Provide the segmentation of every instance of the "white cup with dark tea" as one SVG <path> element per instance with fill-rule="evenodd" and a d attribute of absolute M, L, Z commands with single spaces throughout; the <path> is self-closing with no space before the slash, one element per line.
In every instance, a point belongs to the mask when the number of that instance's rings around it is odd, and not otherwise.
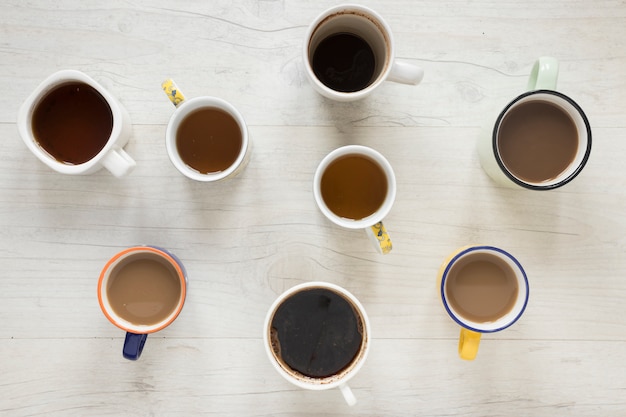
<path fill-rule="evenodd" d="M 377 12 L 364 6 L 353 4 L 345 4 L 333 7 L 321 13 L 309 26 L 304 42 L 303 55 L 306 73 L 314 88 L 325 97 L 339 101 L 351 101 L 361 99 L 369 95 L 386 80 L 413 85 L 420 83 L 424 74 L 422 68 L 395 59 L 395 47 L 391 28 Z"/>
<path fill-rule="evenodd" d="M 324 390 L 339 388 L 347 404 L 351 406 L 356 404 L 357 400 L 347 383 L 362 367 L 368 355 L 371 341 L 371 331 L 369 321 L 364 308 L 355 296 L 340 286 L 325 282 L 315 281 L 294 286 L 280 295 L 271 306 L 266 316 L 263 329 L 264 346 L 270 362 L 280 375 L 292 384 L 307 390 Z"/>
<path fill-rule="evenodd" d="M 123 177 L 132 171 L 136 163 L 123 148 L 129 140 L 132 128 L 128 113 L 119 101 L 90 76 L 75 70 L 62 70 L 49 76 L 30 94 L 19 110 L 17 124 L 20 135 L 26 145 L 37 158 L 55 171 L 65 174 L 83 175 L 95 172 L 104 167 L 116 177 Z"/>
<path fill-rule="evenodd" d="M 455 250 L 442 264 L 437 275 L 437 287 L 443 307 L 453 321 L 461 327 L 458 346 L 459 356 L 466 361 L 476 359 L 482 335 L 503 331 L 519 320 L 526 308 L 529 297 L 529 287 L 527 275 L 520 262 L 507 251 L 493 246 L 481 245 L 471 245 Z"/>
<path fill-rule="evenodd" d="M 383 221 L 390 211 L 395 200 L 396 190 L 395 174 L 389 161 L 379 152 L 369 147 L 358 145 L 348 145 L 336 149 L 324 157 L 317 167 L 313 182 L 313 191 L 315 200 L 321 212 L 331 221 L 337 225 L 349 229 L 364 229 L 379 254 L 388 254 L 392 249 L 392 242 Z"/>
<path fill-rule="evenodd" d="M 530 74 L 527 91 L 514 99 L 498 114 L 495 123 L 489 125 L 488 130 L 482 133 L 478 143 L 478 151 L 481 165 L 493 180 L 502 185 L 533 190 L 552 190 L 567 184 L 579 175 L 589 159 L 592 141 L 591 128 L 587 117 L 583 110 L 573 99 L 557 90 L 558 61 L 550 57 L 541 57 L 536 61 Z"/>
<path fill-rule="evenodd" d="M 241 113 L 230 103 L 220 98 L 208 96 L 197 97 L 186 99 L 173 80 L 169 79 L 162 83 L 162 89 L 176 108 L 167 125 L 165 138 L 167 153 L 173 165 L 185 176 L 196 181 L 211 182 L 233 177 L 243 169 L 249 160 L 250 144 L 247 126 Z"/>
<path fill-rule="evenodd" d="M 142 354 L 148 335 L 162 330 L 173 323 L 179 315 L 185 303 L 187 288 L 187 277 L 185 269 L 180 259 L 167 250 L 152 246 L 138 246 L 128 248 L 114 255 L 103 267 L 98 280 L 97 294 L 100 307 L 106 318 L 113 324 L 126 332 L 122 351 L 124 359 L 137 360 Z"/>

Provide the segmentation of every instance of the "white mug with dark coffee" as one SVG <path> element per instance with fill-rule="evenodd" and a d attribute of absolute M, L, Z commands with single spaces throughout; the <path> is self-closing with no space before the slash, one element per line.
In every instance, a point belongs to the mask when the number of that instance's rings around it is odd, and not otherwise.
<path fill-rule="evenodd" d="M 550 57 L 542 57 L 536 61 L 529 77 L 528 91 L 520 95 L 505 106 L 487 132 L 483 132 L 478 143 L 478 151 L 482 167 L 496 182 L 503 185 L 534 190 L 551 190 L 562 186 L 573 180 L 581 171 L 587 162 L 591 151 L 591 129 L 588 119 L 581 107 L 571 98 L 556 90 L 558 71 L 558 61 Z"/>
<path fill-rule="evenodd" d="M 119 252 L 108 261 L 102 270 L 98 282 L 97 293 L 100 306 L 106 318 L 113 324 L 126 332 L 122 355 L 128 360 L 137 360 L 141 355 L 148 335 L 161 330 L 170 325 L 178 317 L 185 303 L 187 288 L 187 278 L 185 269 L 181 261 L 169 251 L 154 246 L 135 246 Z"/>
<path fill-rule="evenodd" d="M 173 165 L 185 176 L 196 181 L 210 182 L 232 177 L 238 174 L 248 162 L 250 153 L 250 143 L 246 124 L 242 115 L 232 104 L 220 98 L 208 96 L 195 97 L 187 100 L 172 79 L 162 82 L 162 89 L 176 108 L 167 125 L 165 138 L 167 153 Z"/>
<path fill-rule="evenodd" d="M 104 167 L 117 177 L 121 177 L 130 173 L 136 164 L 123 148 L 129 140 L 132 126 L 129 115 L 119 101 L 91 77 L 79 71 L 73 70 L 62 70 L 49 76 L 30 94 L 19 110 L 17 124 L 20 135 L 27 146 L 38 159 L 57 172 L 77 175 L 90 174 Z"/>
<path fill-rule="evenodd" d="M 368 318 L 363 307 L 356 297 L 341 287 L 334 284 L 323 282 L 308 282 L 291 288 L 277 298 L 268 311 L 263 328 L 263 336 L 265 349 L 271 363 L 281 376 L 298 387 L 310 390 L 323 390 L 339 388 L 348 405 L 355 405 L 356 399 L 347 383 L 362 367 L 368 354 L 371 341 L 371 332 Z"/>
<path fill-rule="evenodd" d="M 423 70 L 417 66 L 395 60 L 395 48 L 391 29 L 381 16 L 373 10 L 361 5 L 347 4 L 333 7 L 320 14 L 309 27 L 305 40 L 303 54 L 306 73 L 315 89 L 325 97 L 339 101 L 349 101 L 361 99 L 370 94 L 386 80 L 407 84 L 418 84 L 423 78 Z"/>

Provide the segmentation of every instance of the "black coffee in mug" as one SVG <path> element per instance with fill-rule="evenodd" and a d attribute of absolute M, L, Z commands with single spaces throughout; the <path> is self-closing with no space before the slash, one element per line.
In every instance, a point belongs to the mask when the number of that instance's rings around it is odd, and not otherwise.
<path fill-rule="evenodd" d="M 335 375 L 350 366 L 363 348 L 363 320 L 349 301 L 337 293 L 325 288 L 311 288 L 296 293 L 285 299 L 275 312 L 271 322 L 270 338 L 274 354 L 290 371 L 312 378 L 324 378 Z"/>
<path fill-rule="evenodd" d="M 98 154 L 109 140 L 113 126 L 113 115 L 110 107 L 105 98 L 94 87 L 82 82 L 71 82 L 58 86 L 47 93 L 34 109 L 32 119 L 32 131 L 37 142 L 48 154 L 60 162 L 72 165 L 77 165 L 88 161 Z"/>
<path fill-rule="evenodd" d="M 328 87 L 336 91 L 345 92 L 352 92 L 359 91 L 370 85 L 373 81 L 376 64 L 374 53 L 370 45 L 363 38 L 351 33 L 334 33 L 322 40 L 313 53 L 312 64 L 313 72 L 320 81 Z"/>

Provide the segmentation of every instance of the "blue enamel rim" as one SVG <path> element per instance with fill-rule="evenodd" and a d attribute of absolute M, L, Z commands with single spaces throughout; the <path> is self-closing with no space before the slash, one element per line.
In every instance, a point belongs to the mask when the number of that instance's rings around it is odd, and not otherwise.
<path fill-rule="evenodd" d="M 589 158 L 591 150 L 592 136 L 590 124 L 586 115 L 580 106 L 571 98 L 559 92 L 551 90 L 534 90 L 522 94 L 510 102 L 502 111 L 499 115 L 494 125 L 492 136 L 492 147 L 495 158 L 502 172 L 513 182 L 525 188 L 535 190 L 548 190 L 558 188 L 572 181 L 581 171 L 586 164 Z M 561 181 L 550 185 L 542 185 L 530 184 L 520 180 L 511 174 L 500 158 L 497 148 L 497 132 L 504 116 L 510 107 L 522 99 L 535 94 L 547 94 L 559 97 L 571 104 L 580 115 L 584 122 L 587 136 L 587 147 L 583 158 L 575 171 Z"/>
<path fill-rule="evenodd" d="M 465 249 L 454 256 L 447 264 L 442 277 L 440 291 L 442 300 L 445 308 L 450 317 L 459 325 L 469 330 L 481 333 L 494 333 L 506 329 L 512 325 L 521 317 L 525 310 L 528 302 L 530 290 L 527 276 L 525 271 L 517 259 L 507 252 L 499 248 L 491 246 L 472 246 L 472 247 Z M 449 271 L 454 263 L 463 256 L 471 252 L 482 251 L 480 250 L 497 252 L 504 255 L 516 264 L 524 279 L 526 290 L 526 295 L 521 309 L 515 318 L 502 327 L 487 330 L 475 328 L 457 318 L 448 305 L 445 295 L 445 284 Z"/>

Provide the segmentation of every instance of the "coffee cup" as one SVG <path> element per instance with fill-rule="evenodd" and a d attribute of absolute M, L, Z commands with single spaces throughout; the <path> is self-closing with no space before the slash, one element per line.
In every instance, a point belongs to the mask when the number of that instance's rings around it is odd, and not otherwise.
<path fill-rule="evenodd" d="M 270 307 L 264 323 L 263 334 L 265 350 L 272 365 L 286 380 L 301 388 L 311 390 L 323 390 L 339 388 L 349 406 L 356 404 L 356 398 L 347 383 L 362 367 L 368 354 L 371 338 L 371 332 L 368 318 L 362 305 L 350 292 L 336 285 L 324 282 L 308 282 L 291 288 L 279 296 Z"/>
<path fill-rule="evenodd" d="M 162 83 L 162 87 L 167 96 L 176 107 L 168 123 L 166 131 L 166 149 L 171 162 L 182 174 L 191 179 L 199 181 L 210 182 L 232 177 L 241 171 L 248 161 L 249 157 L 250 145 L 247 127 L 242 115 L 233 105 L 220 98 L 207 96 L 186 99 L 173 80 L 169 79 Z"/>
<path fill-rule="evenodd" d="M 339 101 L 349 101 L 361 99 L 369 95 L 386 80 L 407 84 L 418 84 L 423 78 L 423 70 L 417 66 L 395 60 L 395 50 L 393 37 L 390 27 L 378 13 L 373 10 L 361 5 L 346 4 L 333 7 L 321 13 L 310 25 L 305 38 L 303 54 L 306 73 L 314 88 L 325 97 Z"/>
<path fill-rule="evenodd" d="M 358 145 L 348 145 L 334 150 L 324 157 L 318 166 L 314 176 L 313 192 L 315 200 L 320 210 L 329 220 L 338 225 L 350 229 L 364 229 L 378 252 L 385 255 L 392 250 L 392 243 L 383 221 L 384 217 L 389 213 L 395 199 L 396 191 L 396 183 L 394 171 L 385 157 L 377 151 L 369 147 Z"/>
<path fill-rule="evenodd" d="M 75 70 L 61 70 L 47 77 L 28 97 L 19 109 L 17 124 L 20 135 L 26 145 L 37 158 L 57 172 L 77 175 L 90 174 L 104 167 L 117 177 L 125 176 L 132 171 L 136 164 L 123 148 L 128 142 L 131 132 L 131 123 L 129 115 L 121 103 L 97 82 L 86 74 Z"/>
<path fill-rule="evenodd" d="M 482 167 L 496 182 L 502 185 L 533 190 L 551 190 L 562 186 L 573 180 L 581 171 L 588 161 L 591 149 L 591 128 L 587 117 L 581 107 L 571 98 L 556 90 L 558 73 L 558 60 L 550 57 L 541 57 L 536 61 L 530 74 L 527 91 L 514 99 L 498 114 L 494 124 L 490 124 L 487 132 L 483 132 L 478 142 L 478 152 Z"/>
<path fill-rule="evenodd" d="M 151 246 L 135 246 L 119 252 L 106 263 L 99 277 L 97 292 L 99 304 L 106 318 L 113 324 L 126 332 L 122 355 L 127 359 L 136 360 L 141 356 L 148 334 L 159 331 L 170 325 L 179 315 L 185 302 L 187 287 L 187 278 L 185 269 L 182 263 L 176 256 L 164 249 Z"/>
<path fill-rule="evenodd" d="M 516 322 L 524 312 L 529 298 L 529 288 L 527 276 L 520 262 L 509 253 L 501 249 L 491 246 L 473 245 L 458 249 L 443 262 L 438 274 L 437 285 L 443 306 L 448 314 L 461 328 L 458 350 L 460 358 L 467 360 L 474 360 L 477 354 L 482 334 L 502 331 Z"/>

